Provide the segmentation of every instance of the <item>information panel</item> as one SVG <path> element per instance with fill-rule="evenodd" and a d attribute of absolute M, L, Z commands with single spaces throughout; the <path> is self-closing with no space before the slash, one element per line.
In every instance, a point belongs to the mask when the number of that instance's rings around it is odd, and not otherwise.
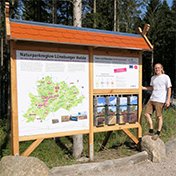
<path fill-rule="evenodd" d="M 94 55 L 93 58 L 93 88 L 96 89 L 134 89 L 139 88 L 139 58 L 126 57 L 122 57 L 106 56 Z"/>
<path fill-rule="evenodd" d="M 88 55 L 78 54 L 57 53 L 45 52 L 28 51 L 24 51 L 16 50 L 17 66 L 17 87 L 18 109 L 18 114 L 19 136 L 25 136 L 52 133 L 71 131 L 84 130 L 89 129 L 89 62 Z"/>

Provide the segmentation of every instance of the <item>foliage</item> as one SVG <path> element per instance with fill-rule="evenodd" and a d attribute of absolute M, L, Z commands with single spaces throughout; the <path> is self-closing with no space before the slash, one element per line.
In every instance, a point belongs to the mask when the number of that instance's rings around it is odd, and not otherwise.
<path fill-rule="evenodd" d="M 78 163 L 72 155 L 73 149 L 73 145 L 72 147 L 73 139 L 71 135 L 66 137 L 62 137 L 54 139 L 56 140 L 50 139 L 45 139 L 30 155 L 38 158 L 46 163 L 49 168 L 58 166 L 74 164 Z M 117 131 L 114 131 L 111 135 L 105 148 L 107 152 L 105 156 L 103 151 L 99 152 L 100 147 L 107 133 L 108 132 L 94 133 L 94 144 L 95 158 L 97 157 L 105 159 L 118 158 L 130 155 L 137 153 L 137 147 L 127 135 L 121 130 Z M 161 139 L 165 142 L 172 139 L 176 137 L 176 109 L 171 107 L 163 110 L 163 121 L 164 121 L 161 133 Z M 8 131 L 5 126 L 5 120 L 0 128 L 0 138 L 3 145 L 2 152 L 2 157 L 11 154 L 11 143 L 10 139 L 5 141 L 4 138 L 8 135 Z M 88 134 L 85 134 L 83 144 L 84 142 L 84 151 L 83 156 L 88 156 L 88 138 L 89 140 Z M 25 141 L 20 143 L 20 153 L 22 154 L 33 141 Z M 142 115 L 142 126 L 143 132 L 148 131 L 148 126 L 144 115 Z M 156 132 L 157 128 L 157 119 L 154 113 L 152 116 L 154 129 Z M 107 154 L 112 152 L 116 150 L 116 156 L 113 157 Z M 136 137 L 136 129 L 130 129 L 130 132 Z"/>

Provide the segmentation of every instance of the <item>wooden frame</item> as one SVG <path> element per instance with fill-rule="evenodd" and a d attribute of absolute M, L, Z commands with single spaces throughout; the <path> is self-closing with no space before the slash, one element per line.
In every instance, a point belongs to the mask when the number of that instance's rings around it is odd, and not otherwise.
<path fill-rule="evenodd" d="M 35 46 L 31 45 L 32 43 L 28 42 L 12 41 L 10 42 L 11 48 L 11 73 L 12 93 L 11 91 L 12 97 L 12 155 L 19 155 L 19 141 L 35 140 L 21 156 L 27 156 L 45 139 L 43 138 L 48 138 L 66 136 L 80 134 L 89 134 L 89 155 L 90 159 L 93 159 L 94 153 L 93 155 L 94 149 L 94 133 L 107 131 L 122 130 L 137 144 L 142 135 L 142 130 L 140 122 L 142 107 L 142 88 L 141 90 L 142 82 L 142 52 L 130 51 L 123 52 L 124 50 L 116 52 L 114 51 L 102 51 L 98 48 L 88 47 L 80 47 L 79 46 L 77 50 L 76 47 L 64 45 L 65 46 L 55 44 L 53 45 L 43 44 L 42 47 L 39 43 L 35 43 Z M 16 50 L 40 51 L 51 52 L 57 52 L 59 53 L 63 52 L 67 53 L 88 54 L 89 56 L 89 110 L 90 120 L 89 122 L 90 126 L 89 130 L 85 130 L 66 132 L 55 133 L 38 135 L 25 136 L 19 137 L 18 132 L 18 126 L 17 97 L 17 92 L 16 57 Z M 105 90 L 101 89 L 97 90 L 93 89 L 93 55 L 103 55 L 114 56 L 135 57 L 139 57 L 139 89 L 107 89 Z M 138 120 L 135 124 L 131 124 L 127 123 L 124 125 L 118 125 L 118 124 L 111 126 L 106 125 L 100 128 L 93 126 L 93 95 L 97 95 L 97 94 L 101 95 L 102 94 L 138 94 Z M 130 133 L 128 129 L 132 129 L 133 128 L 137 129 L 137 139 Z"/>

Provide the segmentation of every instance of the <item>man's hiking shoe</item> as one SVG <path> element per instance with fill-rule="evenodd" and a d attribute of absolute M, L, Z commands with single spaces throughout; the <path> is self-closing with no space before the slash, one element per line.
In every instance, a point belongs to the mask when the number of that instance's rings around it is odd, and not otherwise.
<path fill-rule="evenodd" d="M 157 140 L 159 137 L 159 135 L 157 134 L 153 135 L 152 138 L 153 140 Z"/>
<path fill-rule="evenodd" d="M 154 136 L 154 133 L 146 132 L 147 133 L 143 133 L 143 136 L 149 135 L 150 136 Z"/>

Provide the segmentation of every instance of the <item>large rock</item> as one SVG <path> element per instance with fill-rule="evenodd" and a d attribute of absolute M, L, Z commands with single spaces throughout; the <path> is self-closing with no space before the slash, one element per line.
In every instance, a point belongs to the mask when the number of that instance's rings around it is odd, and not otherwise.
<path fill-rule="evenodd" d="M 166 150 L 166 154 L 170 154 L 168 153 L 172 152 L 172 150 L 176 148 L 176 138 L 173 139 L 165 143 Z"/>
<path fill-rule="evenodd" d="M 0 176 L 53 176 L 53 175 L 48 168 L 45 163 L 41 161 L 37 158 L 33 157 L 13 156 L 6 156 L 2 158 L 0 162 Z"/>
<path fill-rule="evenodd" d="M 148 154 L 148 159 L 152 161 L 153 162 L 158 163 L 162 162 L 166 160 L 166 151 L 164 142 L 159 138 L 157 140 L 153 140 L 152 141 L 151 136 L 144 136 L 142 139 L 141 145 L 141 149 L 142 151 L 146 151 Z"/>

